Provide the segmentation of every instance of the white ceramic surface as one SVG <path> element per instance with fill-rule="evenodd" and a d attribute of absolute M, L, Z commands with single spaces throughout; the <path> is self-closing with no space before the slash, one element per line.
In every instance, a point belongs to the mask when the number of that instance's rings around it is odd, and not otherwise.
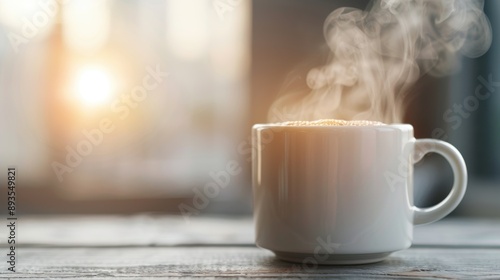
<path fill-rule="evenodd" d="M 412 125 L 403 124 L 375 126 L 279 126 L 262 124 L 253 126 L 253 175 L 254 215 L 256 230 L 256 245 L 273 251 L 281 259 L 298 262 L 308 261 L 323 264 L 349 264 L 379 261 L 385 258 L 389 253 L 407 248 L 411 245 L 413 225 L 433 222 L 447 215 L 457 206 L 465 193 L 467 176 L 465 164 L 459 152 L 451 145 L 442 141 L 431 139 L 415 140 Z M 434 207 L 422 209 L 413 206 L 413 163 L 419 160 L 427 152 L 436 152 L 444 156 L 452 167 L 455 178 L 453 189 L 446 199 Z"/>

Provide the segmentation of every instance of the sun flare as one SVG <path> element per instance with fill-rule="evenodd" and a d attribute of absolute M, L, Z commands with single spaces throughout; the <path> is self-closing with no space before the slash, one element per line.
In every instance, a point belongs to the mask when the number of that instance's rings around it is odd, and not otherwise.
<path fill-rule="evenodd" d="M 83 69 L 77 73 L 75 84 L 77 97 L 84 104 L 88 106 L 98 106 L 103 105 L 108 102 L 111 98 L 113 94 L 114 88 L 113 80 L 111 76 L 108 72 L 103 69 L 97 68 L 89 67 Z"/>

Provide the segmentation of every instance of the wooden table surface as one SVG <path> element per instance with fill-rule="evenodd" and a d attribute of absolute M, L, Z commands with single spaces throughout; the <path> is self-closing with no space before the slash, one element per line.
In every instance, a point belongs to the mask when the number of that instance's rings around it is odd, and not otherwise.
<path fill-rule="evenodd" d="M 381 279 L 395 278 L 462 279 L 500 279 L 500 220 L 487 220 L 450 218 L 433 224 L 415 228 L 414 245 L 409 249 L 394 253 L 386 261 L 368 265 L 306 267 L 277 260 L 271 252 L 256 247 L 253 243 L 253 226 L 251 218 L 210 217 L 190 219 L 189 224 L 181 217 L 140 215 L 136 216 L 70 216 L 48 217 L 20 217 L 18 221 L 17 236 L 18 243 L 16 273 L 7 272 L 6 256 L 7 226 L 0 227 L 3 260 L 0 266 L 0 278 L 71 278 L 119 279 L 132 278 L 194 278 L 199 277 L 258 278 L 348 278 Z"/>

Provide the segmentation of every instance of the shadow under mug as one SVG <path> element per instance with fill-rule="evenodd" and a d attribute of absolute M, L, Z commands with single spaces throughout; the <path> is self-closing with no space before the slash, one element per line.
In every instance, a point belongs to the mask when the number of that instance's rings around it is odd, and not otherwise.
<path fill-rule="evenodd" d="M 252 171 L 256 244 L 260 247 L 273 251 L 278 258 L 288 261 L 317 264 L 355 264 L 375 262 L 385 259 L 390 253 L 410 247 L 413 239 L 413 225 L 430 223 L 445 217 L 459 204 L 466 190 L 467 172 L 463 158 L 456 148 L 445 142 L 433 139 L 414 139 L 412 126 L 407 124 L 376 125 L 370 126 L 290 126 L 266 124 L 256 124 L 252 128 L 253 150 Z M 432 151 L 441 155 L 451 164 L 454 175 L 454 182 L 451 192 L 441 203 L 429 208 L 418 208 L 413 203 L 413 164 Z"/>

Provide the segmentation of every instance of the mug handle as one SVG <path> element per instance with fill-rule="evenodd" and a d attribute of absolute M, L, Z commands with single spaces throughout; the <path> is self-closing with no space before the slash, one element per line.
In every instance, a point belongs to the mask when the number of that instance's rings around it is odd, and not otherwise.
<path fill-rule="evenodd" d="M 459 151 L 455 147 L 448 143 L 440 140 L 432 139 L 417 139 L 415 142 L 414 156 L 413 161 L 415 163 L 421 160 L 425 154 L 432 152 L 442 155 L 450 164 L 454 175 L 454 181 L 452 189 L 446 198 L 438 204 L 434 206 L 426 208 L 420 208 L 413 205 L 414 217 L 413 225 L 420 225 L 434 222 L 443 218 L 455 209 L 462 199 L 465 193 L 467 185 L 467 169 L 463 158 Z"/>

